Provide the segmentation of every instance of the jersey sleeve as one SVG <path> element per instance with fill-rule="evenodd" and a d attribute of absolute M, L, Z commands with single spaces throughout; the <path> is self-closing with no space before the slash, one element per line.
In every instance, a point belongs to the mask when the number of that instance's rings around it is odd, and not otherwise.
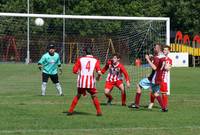
<path fill-rule="evenodd" d="M 121 71 L 124 75 L 127 83 L 129 81 L 130 83 L 130 79 L 127 71 L 123 65 L 121 65 L 120 68 Z"/>
<path fill-rule="evenodd" d="M 73 68 L 73 73 L 75 74 L 79 71 L 81 64 L 80 63 L 80 59 L 77 59 L 77 60 Z"/>
<path fill-rule="evenodd" d="M 107 70 L 108 70 L 109 66 L 111 63 L 110 59 L 102 69 L 101 71 L 103 75 Z"/>
<path fill-rule="evenodd" d="M 58 53 L 58 59 L 57 64 L 60 65 L 61 65 L 60 57 Z"/>
<path fill-rule="evenodd" d="M 100 65 L 100 61 L 98 59 L 95 66 L 96 72 L 101 71 Z"/>
<path fill-rule="evenodd" d="M 158 57 L 154 57 L 153 62 L 153 63 L 157 68 L 159 65 L 160 59 Z"/>
<path fill-rule="evenodd" d="M 170 65 L 172 65 L 172 59 L 170 59 L 168 60 Z"/>
<path fill-rule="evenodd" d="M 38 62 L 38 64 L 44 64 L 45 60 L 45 56 L 44 54 Z"/>

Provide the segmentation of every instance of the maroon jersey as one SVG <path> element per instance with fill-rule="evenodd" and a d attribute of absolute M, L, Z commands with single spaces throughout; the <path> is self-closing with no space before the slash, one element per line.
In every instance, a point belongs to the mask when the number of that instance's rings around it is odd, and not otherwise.
<path fill-rule="evenodd" d="M 163 82 L 163 77 L 162 79 L 163 71 L 164 71 L 163 68 L 164 68 L 165 56 L 162 54 L 157 55 L 159 56 L 155 56 L 154 60 L 155 60 L 153 64 L 157 67 L 156 68 L 154 75 L 153 73 L 152 82 L 152 83 L 157 84 L 161 84 L 159 83 Z"/>
<path fill-rule="evenodd" d="M 158 65 L 159 64 L 159 60 L 158 55 L 156 55 L 154 56 L 152 61 L 154 65 Z M 155 70 L 152 69 L 150 76 L 148 77 L 149 81 L 152 81 L 152 79 L 155 73 Z"/>

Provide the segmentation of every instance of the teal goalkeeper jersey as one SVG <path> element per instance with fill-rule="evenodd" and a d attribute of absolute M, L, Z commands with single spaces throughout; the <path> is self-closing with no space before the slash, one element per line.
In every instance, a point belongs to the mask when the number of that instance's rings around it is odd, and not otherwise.
<path fill-rule="evenodd" d="M 43 72 L 47 74 L 53 75 L 57 74 L 57 70 L 58 66 L 59 65 L 61 64 L 59 54 L 55 52 L 53 56 L 50 55 L 48 51 L 47 53 L 44 54 L 41 58 L 38 63 L 43 65 Z"/>

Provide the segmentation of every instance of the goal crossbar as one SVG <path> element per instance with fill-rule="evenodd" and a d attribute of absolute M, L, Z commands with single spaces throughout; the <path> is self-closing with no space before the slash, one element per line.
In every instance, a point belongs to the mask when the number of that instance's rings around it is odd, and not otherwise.
<path fill-rule="evenodd" d="M 119 16 L 94 16 L 90 15 L 92 16 L 86 15 L 66 15 L 50 14 L 37 14 L 21 13 L 12 13 L 0 12 L 0 16 L 15 17 L 33 17 L 50 18 L 54 18 L 71 19 L 83 19 L 100 20 L 145 20 L 143 21 L 148 20 L 153 20 L 166 21 L 166 45 L 170 45 L 170 18 L 168 17 L 135 17 Z"/>
<path fill-rule="evenodd" d="M 0 12 L 0 16 L 4 16 L 17 17 L 33 17 L 50 18 L 57 18 L 74 19 L 94 19 L 98 20 L 96 19 L 112 20 L 152 20 L 169 21 L 169 17 L 134 17 L 118 16 L 97 16 L 81 15 L 65 15 L 49 14 L 35 14 L 19 13 L 12 13 Z"/>

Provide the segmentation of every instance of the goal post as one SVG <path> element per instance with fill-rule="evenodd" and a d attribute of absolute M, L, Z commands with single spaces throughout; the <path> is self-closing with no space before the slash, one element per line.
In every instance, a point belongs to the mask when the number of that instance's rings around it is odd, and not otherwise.
<path fill-rule="evenodd" d="M 130 76 L 133 77 L 133 82 L 138 82 L 143 77 L 149 75 L 150 69 L 147 64 L 144 57 L 146 53 L 152 53 L 154 44 L 158 43 L 170 45 L 170 18 L 166 17 L 139 17 L 117 16 L 98 16 L 76 15 L 39 14 L 13 13 L 4 13 L 0 12 L 0 47 L 3 51 L 6 47 L 3 38 L 8 35 L 14 37 L 16 40 L 16 46 L 20 57 L 20 61 L 30 63 L 34 63 L 38 61 L 41 56 L 46 50 L 46 46 L 50 43 L 55 43 L 57 51 L 60 55 L 63 63 L 73 63 L 78 56 L 84 55 L 83 49 L 89 46 L 93 48 L 94 55 L 98 57 L 103 64 L 107 58 L 109 59 L 114 51 L 119 52 L 122 56 L 122 62 L 131 66 L 127 66 Z M 37 18 L 44 18 L 44 26 L 36 26 L 33 21 Z M 135 59 L 140 59 L 142 64 L 139 68 L 135 66 Z M 2 61 L 2 51 L 0 51 L 0 61 Z"/>

